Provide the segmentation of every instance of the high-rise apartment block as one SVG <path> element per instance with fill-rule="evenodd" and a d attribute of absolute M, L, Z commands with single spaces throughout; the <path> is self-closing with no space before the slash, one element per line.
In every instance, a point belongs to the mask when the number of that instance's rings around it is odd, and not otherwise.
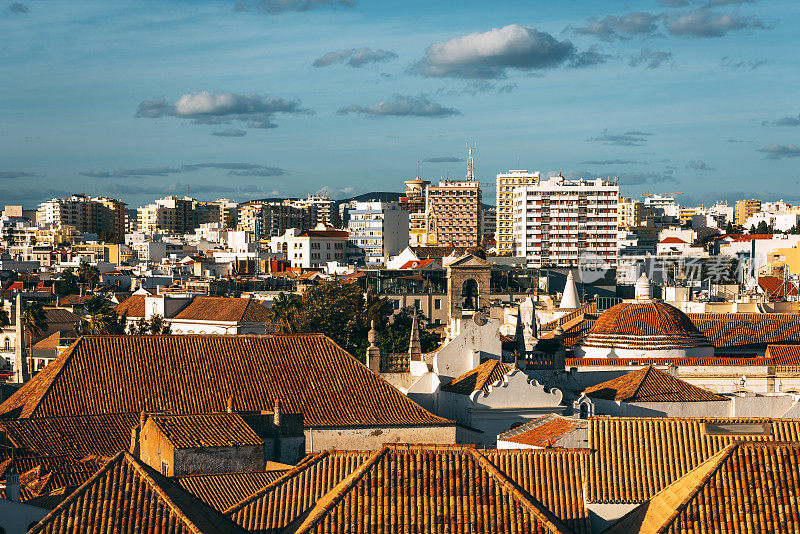
<path fill-rule="evenodd" d="M 304 231 L 314 227 L 309 210 L 292 206 L 279 201 L 264 202 L 260 201 L 253 201 L 239 205 L 238 216 L 238 230 L 252 233 L 256 240 L 285 235 L 286 229 L 295 228 Z"/>
<path fill-rule="evenodd" d="M 119 200 L 106 197 L 91 197 L 81 194 L 77 194 L 63 199 L 54 199 L 40 204 L 36 218 L 38 224 L 58 228 L 70 226 L 82 233 L 95 233 L 101 240 L 123 242 L 125 233 L 125 208 L 126 204 Z"/>
<path fill-rule="evenodd" d="M 398 254 L 409 245 L 409 213 L 393 202 L 358 202 L 354 210 L 349 210 L 349 219 L 348 226 L 350 243 L 362 251 L 365 265 L 372 266 L 385 265 L 388 256 Z"/>
<path fill-rule="evenodd" d="M 756 199 L 751 199 L 747 200 L 743 200 L 735 202 L 734 217 L 734 223 L 739 226 L 743 226 L 749 217 L 757 212 L 761 211 L 761 201 Z"/>
<path fill-rule="evenodd" d="M 436 186 L 428 186 L 427 195 L 429 234 L 435 236 L 434 243 L 428 243 L 438 246 L 475 247 L 482 245 L 481 223 L 482 196 L 478 182 L 468 179 L 463 180 L 440 180 Z"/>
<path fill-rule="evenodd" d="M 183 234 L 193 232 L 195 228 L 199 226 L 198 215 L 194 210 L 196 206 L 195 199 L 188 197 L 167 196 L 143 207 L 138 207 L 137 214 L 138 223 L 137 227 L 139 231 L 144 232 L 159 231 L 176 234 Z"/>
<path fill-rule="evenodd" d="M 526 258 L 531 267 L 549 266 L 562 267 L 576 266 L 582 257 L 616 267 L 618 252 L 617 245 L 619 189 L 616 180 L 569 180 L 560 176 L 546 180 L 541 180 L 538 184 L 517 187 L 513 189 L 512 200 L 515 250 L 517 256 Z"/>
<path fill-rule="evenodd" d="M 541 176 L 539 172 L 530 172 L 526 170 L 510 170 L 506 173 L 497 174 L 496 193 L 496 217 L 497 221 L 495 237 L 497 244 L 497 254 L 514 254 L 514 248 L 512 206 L 512 195 L 515 187 L 539 184 Z"/>
<path fill-rule="evenodd" d="M 325 195 L 313 195 L 309 194 L 307 198 L 291 199 L 284 200 L 283 203 L 289 206 L 301 209 L 307 210 L 310 218 L 311 227 L 315 227 L 320 224 L 328 226 L 332 224 L 332 212 L 334 201 Z"/>
<path fill-rule="evenodd" d="M 414 179 L 405 181 L 406 188 L 405 195 L 399 198 L 399 206 L 409 213 L 409 244 L 414 247 L 421 246 L 426 246 L 433 243 L 436 235 L 428 233 L 427 188 L 430 182 L 417 177 Z"/>

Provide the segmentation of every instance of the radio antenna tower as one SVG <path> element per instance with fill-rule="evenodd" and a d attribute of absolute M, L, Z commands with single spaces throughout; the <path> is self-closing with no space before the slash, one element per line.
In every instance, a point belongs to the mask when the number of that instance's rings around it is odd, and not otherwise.
<path fill-rule="evenodd" d="M 468 154 L 466 179 L 470 181 L 474 181 L 475 177 L 474 176 L 474 163 L 473 154 L 474 146 L 470 146 L 468 142 L 467 146 Z"/>

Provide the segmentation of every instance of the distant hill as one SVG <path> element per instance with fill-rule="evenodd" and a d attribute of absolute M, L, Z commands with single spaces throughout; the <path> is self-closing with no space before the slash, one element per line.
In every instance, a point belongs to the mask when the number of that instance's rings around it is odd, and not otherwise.
<path fill-rule="evenodd" d="M 402 195 L 402 193 L 396 192 L 390 192 L 380 191 L 378 192 L 371 192 L 343 199 L 333 199 L 336 205 L 348 202 L 353 200 L 363 202 L 373 200 L 385 202 L 397 202 Z M 254 199 L 250 202 L 280 202 L 288 198 L 297 199 L 301 199 L 306 197 L 268 197 L 270 198 Z"/>

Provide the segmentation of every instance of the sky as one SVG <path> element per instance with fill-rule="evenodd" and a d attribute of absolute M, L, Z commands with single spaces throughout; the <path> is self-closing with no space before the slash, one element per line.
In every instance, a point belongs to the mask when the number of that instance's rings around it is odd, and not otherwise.
<path fill-rule="evenodd" d="M 498 172 L 519 168 L 573 177 L 618 176 L 622 195 L 636 197 L 645 192 L 682 193 L 678 201 L 687 205 L 753 197 L 800 202 L 800 3 L 795 0 L 707 0 L 417 1 L 338 0 L 94 1 L 0 0 L 0 203 L 33 206 L 49 198 L 77 193 L 121 197 L 132 209 L 168 194 L 189 194 L 201 199 L 230 198 L 237 200 L 324 192 L 337 199 L 371 191 L 400 191 L 408 178 L 463 177 L 467 143 L 475 147 L 476 177 L 492 184 Z M 485 187 L 484 200 L 494 204 L 494 188 Z"/>

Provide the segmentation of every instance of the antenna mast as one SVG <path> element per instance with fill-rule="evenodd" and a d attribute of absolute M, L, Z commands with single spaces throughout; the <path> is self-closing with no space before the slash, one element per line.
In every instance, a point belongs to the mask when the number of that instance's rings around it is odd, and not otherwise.
<path fill-rule="evenodd" d="M 470 181 L 474 181 L 474 164 L 473 153 L 474 147 L 467 144 L 468 154 L 466 179 Z"/>

